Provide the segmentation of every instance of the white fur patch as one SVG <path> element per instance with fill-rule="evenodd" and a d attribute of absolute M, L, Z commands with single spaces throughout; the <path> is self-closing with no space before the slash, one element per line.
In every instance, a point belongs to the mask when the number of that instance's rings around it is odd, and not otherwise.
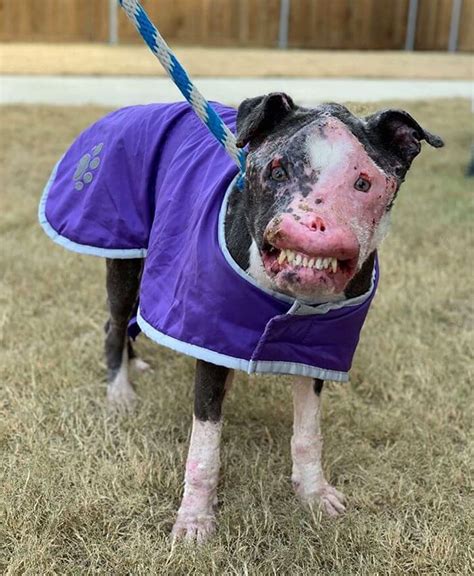
<path fill-rule="evenodd" d="M 256 243 L 253 239 L 249 251 L 249 267 L 246 272 L 255 280 L 258 282 L 259 286 L 267 289 L 274 290 L 275 286 L 265 271 L 261 256 Z"/>
<path fill-rule="evenodd" d="M 150 370 L 151 370 L 151 365 L 146 362 L 139 357 L 135 357 L 131 359 L 129 364 L 131 369 L 136 371 L 137 372 L 144 372 Z"/>
<path fill-rule="evenodd" d="M 135 392 L 129 381 L 128 370 L 128 353 L 127 346 L 125 343 L 122 355 L 122 360 L 120 368 L 112 382 L 108 384 L 107 391 L 107 398 L 109 406 L 113 408 L 124 408 L 129 409 L 133 408 L 137 397 Z"/>
<path fill-rule="evenodd" d="M 320 402 L 312 387 L 312 381 L 308 379 L 296 379 L 293 385 L 294 425 L 291 444 L 293 463 L 293 473 L 292 478 L 304 494 L 315 492 L 324 479 L 321 462 L 322 439 L 320 435 Z"/>
<path fill-rule="evenodd" d="M 357 266 L 357 270 L 360 270 L 369 255 L 375 250 L 379 248 L 382 242 L 389 232 L 391 224 L 391 212 L 386 212 L 382 217 L 380 221 L 375 228 L 370 238 L 370 236 L 366 229 L 363 228 L 354 224 L 352 226 L 359 240 L 360 246 L 359 256 Z"/>
<path fill-rule="evenodd" d="M 320 431 L 320 401 L 319 396 L 315 394 L 313 387 L 313 380 L 306 378 L 296 378 L 293 387 L 294 417 L 294 427 L 291 445 L 293 464 L 292 480 L 296 492 L 303 502 L 310 504 L 317 502 L 330 516 L 336 516 L 345 511 L 343 495 L 326 482 L 321 464 L 322 438 Z"/>
<path fill-rule="evenodd" d="M 391 212 L 386 212 L 382 217 L 373 235 L 370 252 L 377 249 L 388 234 L 390 230 L 391 224 Z"/>
<path fill-rule="evenodd" d="M 202 542 L 208 538 L 215 529 L 215 521 L 214 506 L 217 501 L 216 493 L 220 463 L 219 451 L 222 426 L 222 422 L 203 422 L 194 418 L 191 439 L 186 466 L 184 494 L 172 533 L 173 539 L 183 538 L 187 540 Z"/>
<path fill-rule="evenodd" d="M 335 169 L 339 166 L 343 166 L 347 163 L 347 159 L 352 149 L 350 142 L 343 140 L 330 141 L 329 139 L 323 139 L 319 134 L 314 137 L 308 139 L 307 144 L 307 148 L 310 161 L 313 168 L 318 171 L 329 170 Z"/>

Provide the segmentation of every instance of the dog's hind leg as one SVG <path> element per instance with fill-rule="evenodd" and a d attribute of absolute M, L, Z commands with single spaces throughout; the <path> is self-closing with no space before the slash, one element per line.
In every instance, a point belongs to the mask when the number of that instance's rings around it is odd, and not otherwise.
<path fill-rule="evenodd" d="M 308 378 L 296 378 L 293 383 L 294 427 L 291 448 L 293 463 L 292 481 L 297 494 L 305 504 L 319 504 L 323 510 L 331 516 L 337 516 L 345 511 L 344 496 L 326 481 L 321 464 L 322 440 L 320 428 L 320 396 L 323 383 L 320 379 L 314 381 Z"/>
<path fill-rule="evenodd" d="M 106 259 L 106 284 L 110 317 L 106 325 L 105 350 L 107 369 L 107 396 L 109 405 L 113 407 L 132 408 L 136 398 L 135 392 L 129 381 L 128 372 L 129 355 L 134 358 L 135 356 L 127 334 L 128 324 L 137 300 L 143 263 L 143 259 Z"/>
<path fill-rule="evenodd" d="M 204 542 L 214 531 L 216 522 L 214 509 L 217 503 L 217 489 L 220 464 L 220 441 L 222 426 L 222 418 L 221 414 L 224 397 L 232 381 L 233 371 L 226 368 L 198 360 L 196 368 L 194 413 L 192 433 L 186 465 L 184 493 L 172 534 L 173 540 L 183 538 L 188 541 Z"/>

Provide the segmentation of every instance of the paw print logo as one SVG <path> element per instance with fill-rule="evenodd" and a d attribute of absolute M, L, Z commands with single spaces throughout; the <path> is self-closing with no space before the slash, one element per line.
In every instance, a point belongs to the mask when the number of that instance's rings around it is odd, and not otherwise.
<path fill-rule="evenodd" d="M 84 186 L 92 182 L 94 175 L 93 171 L 94 171 L 100 166 L 100 153 L 103 147 L 104 143 L 100 143 L 93 147 L 90 153 L 86 153 L 79 161 L 73 176 L 75 182 L 74 186 L 76 190 L 82 190 Z"/>

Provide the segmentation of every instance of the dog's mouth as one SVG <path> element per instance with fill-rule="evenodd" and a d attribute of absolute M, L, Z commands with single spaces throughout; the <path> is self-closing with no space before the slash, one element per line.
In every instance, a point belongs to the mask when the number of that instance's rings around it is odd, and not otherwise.
<path fill-rule="evenodd" d="M 309 294 L 313 293 L 316 295 L 325 293 L 332 294 L 342 292 L 355 273 L 358 258 L 349 258 L 344 254 L 333 250 L 327 251 L 320 250 L 317 254 L 310 254 L 289 247 L 281 248 L 266 242 L 262 248 L 261 253 L 262 260 L 266 273 L 277 285 L 286 289 L 295 286 L 295 292 Z"/>

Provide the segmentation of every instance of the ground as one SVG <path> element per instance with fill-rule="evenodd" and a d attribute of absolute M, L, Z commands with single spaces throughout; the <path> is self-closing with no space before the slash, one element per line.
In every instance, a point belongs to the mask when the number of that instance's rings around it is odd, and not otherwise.
<path fill-rule="evenodd" d="M 440 151 L 424 147 L 395 203 L 393 229 L 381 252 L 382 275 L 380 289 L 363 332 L 349 385 L 329 384 L 323 394 L 324 461 L 328 479 L 345 493 L 350 504 L 346 516 L 334 521 L 302 508 L 291 491 L 289 446 L 292 418 L 290 389 L 285 378 L 238 376 L 226 407 L 219 500 L 219 528 L 215 539 L 201 549 L 170 548 L 168 537 L 181 496 L 184 465 L 191 424 L 193 361 L 156 345 L 141 336 L 137 349 L 153 366 L 153 372 L 135 378 L 142 403 L 134 415 L 115 417 L 106 414 L 102 344 L 105 313 L 103 260 L 72 254 L 51 243 L 38 226 L 35 214 L 41 190 L 56 159 L 80 130 L 105 112 L 96 108 L 11 107 L 0 109 L 2 118 L 0 212 L 0 380 L 2 384 L 2 473 L 3 541 L 2 573 L 14 575 L 83 574 L 253 575 L 432 575 L 469 574 L 469 540 L 473 517 L 471 484 L 472 450 L 472 341 L 472 197 L 464 173 L 470 155 L 470 103 L 462 101 L 410 103 L 407 107 L 424 126 L 444 137 L 448 146 Z M 377 108 L 357 105 L 358 112 Z"/>
<path fill-rule="evenodd" d="M 417 79 L 472 79 L 473 63 L 472 55 L 467 53 L 378 51 L 297 50 L 210 48 L 180 47 L 172 46 L 178 58 L 193 77 L 204 76 L 233 77 L 266 77 L 271 76 L 304 77 L 410 78 Z M 42 74 L 143 75 L 160 76 L 165 74 L 153 55 L 142 43 L 136 45 L 110 46 L 102 44 L 76 44 L 2 43 L 0 47 L 0 74 Z"/>

